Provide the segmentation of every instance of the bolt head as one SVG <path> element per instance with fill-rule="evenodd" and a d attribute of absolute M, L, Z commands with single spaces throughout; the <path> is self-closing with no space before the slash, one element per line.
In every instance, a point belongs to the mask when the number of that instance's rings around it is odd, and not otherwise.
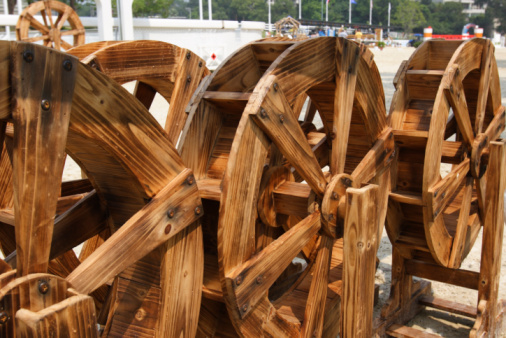
<path fill-rule="evenodd" d="M 63 68 L 67 71 L 71 71 L 73 66 L 71 61 L 69 59 L 65 59 L 67 60 L 64 60 L 63 64 Z"/>
<path fill-rule="evenodd" d="M 258 276 L 256 279 L 256 283 L 259 284 L 263 283 L 262 282 L 262 276 Z"/>
<path fill-rule="evenodd" d="M 0 312 L 0 325 L 2 325 L 6 324 L 9 319 L 9 317 L 7 313 L 5 312 Z"/>
<path fill-rule="evenodd" d="M 46 294 L 49 290 L 49 285 L 47 281 L 43 280 L 41 280 L 38 285 L 38 289 L 41 294 Z"/>
<path fill-rule="evenodd" d="M 261 108 L 260 111 L 260 115 L 262 118 L 266 118 L 267 116 L 267 114 L 264 108 Z"/>
<path fill-rule="evenodd" d="M 173 218 L 175 214 L 175 213 L 174 209 L 169 209 L 167 212 L 167 217 L 169 218 Z"/>
<path fill-rule="evenodd" d="M 32 51 L 31 51 L 28 50 L 23 53 L 23 58 L 27 63 L 31 63 L 34 59 L 34 55 Z"/>
<path fill-rule="evenodd" d="M 245 312 L 248 310 L 248 306 L 249 305 L 245 304 L 242 306 L 242 311 Z"/>
<path fill-rule="evenodd" d="M 187 184 L 189 185 L 193 185 L 194 181 L 194 177 L 195 176 L 191 175 L 189 176 L 188 176 L 187 180 Z"/>
<path fill-rule="evenodd" d="M 190 83 L 191 81 L 191 77 L 189 74 L 187 77 L 187 82 Z"/>
<path fill-rule="evenodd" d="M 280 122 L 283 123 L 284 123 L 284 115 L 282 114 L 280 114 L 279 117 Z"/>
<path fill-rule="evenodd" d="M 46 99 L 43 99 L 41 102 L 41 107 L 44 111 L 48 111 L 50 109 L 51 105 L 50 101 Z"/>
<path fill-rule="evenodd" d="M 186 55 L 186 58 L 189 60 L 191 57 L 191 52 L 188 51 Z"/>
<path fill-rule="evenodd" d="M 236 285 L 240 285 L 242 282 L 243 281 L 242 276 L 238 276 L 235 280 Z"/>
<path fill-rule="evenodd" d="M 273 86 L 274 91 L 277 92 L 279 88 L 278 84 L 276 83 L 274 83 Z"/>
<path fill-rule="evenodd" d="M 202 213 L 202 209 L 201 206 L 197 206 L 194 211 L 196 215 L 200 215 Z"/>

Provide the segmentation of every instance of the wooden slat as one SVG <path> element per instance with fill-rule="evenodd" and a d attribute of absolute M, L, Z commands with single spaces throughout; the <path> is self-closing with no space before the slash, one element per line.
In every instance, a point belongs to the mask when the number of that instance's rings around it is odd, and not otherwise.
<path fill-rule="evenodd" d="M 370 150 L 363 158 L 359 164 L 351 174 L 358 183 L 366 183 L 368 182 L 377 175 L 381 173 L 387 168 L 388 168 L 394 157 L 394 140 L 391 128 L 388 128 L 378 139 Z"/>
<path fill-rule="evenodd" d="M 202 208 L 196 183 L 189 185 L 186 180 L 192 174 L 190 170 L 186 169 L 157 194 L 146 206 L 137 213 L 112 236 L 105 244 L 101 246 L 67 278 L 76 290 L 86 294 L 94 290 L 126 268 L 134 262 L 143 257 L 155 248 L 172 237 L 192 223 L 203 214 Z M 199 214 L 192 212 L 197 208 L 201 208 Z"/>
<path fill-rule="evenodd" d="M 429 188 L 428 192 L 431 196 L 431 204 L 426 206 L 432 211 L 432 216 L 431 220 L 435 219 L 444 209 L 451 200 L 453 196 L 465 178 L 469 170 L 470 159 L 465 159 L 462 163 L 457 166 L 446 176 L 436 184 Z"/>
<path fill-rule="evenodd" d="M 336 88 L 334 103 L 334 111 L 332 131 L 334 137 L 332 139 L 332 154 L 330 162 L 331 173 L 334 175 L 344 173 L 350 126 L 356 87 L 359 61 L 364 51 L 365 47 L 344 39 L 345 40 L 339 40 L 341 56 L 339 68 L 339 79 Z"/>
<path fill-rule="evenodd" d="M 486 112 L 485 108 L 489 97 L 489 93 L 491 74 L 491 65 L 494 52 L 492 43 L 490 41 L 483 46 L 481 57 L 481 71 L 478 90 L 478 99 L 475 118 L 474 131 L 477 135 L 482 131 Z"/>
<path fill-rule="evenodd" d="M 326 184 L 326 180 L 307 140 L 298 122 L 295 118 L 288 102 L 278 85 L 274 86 L 274 82 L 262 103 L 262 107 L 252 115 L 253 120 L 255 121 L 277 146 L 289 162 L 306 181 L 319 196 L 323 196 Z M 275 82 L 275 77 L 271 79 Z"/>
<path fill-rule="evenodd" d="M 469 110 L 467 104 L 462 78 L 457 64 L 454 64 L 447 74 L 445 75 L 444 92 L 447 99 L 449 101 L 454 113 L 461 134 L 464 141 L 470 149 L 474 141 L 474 133 L 470 118 Z"/>
<path fill-rule="evenodd" d="M 390 336 L 398 338 L 434 338 L 439 337 L 441 336 L 429 333 L 413 328 L 410 327 L 397 324 L 392 324 L 386 331 L 386 333 Z"/>
<path fill-rule="evenodd" d="M 421 194 L 416 194 L 408 192 L 396 191 L 394 191 L 389 194 L 389 198 L 390 198 L 394 201 L 395 201 L 406 204 L 417 205 L 421 206 L 423 205 L 422 198 Z"/>
<path fill-rule="evenodd" d="M 244 318 L 264 295 L 293 259 L 307 243 L 317 232 L 320 228 L 320 212 L 314 212 L 284 234 L 265 248 L 258 254 L 243 264 L 226 275 L 227 285 L 234 290 L 236 303 L 242 317 Z"/>
<path fill-rule="evenodd" d="M 444 71 L 438 70 L 407 70 L 406 73 L 407 86 L 409 93 L 411 99 L 434 100 L 440 84 Z"/>
<path fill-rule="evenodd" d="M 459 286 L 475 290 L 479 288 L 480 275 L 476 272 L 460 269 L 460 270 L 451 269 L 436 265 L 413 260 L 405 260 L 405 267 L 407 274 L 452 285 Z"/>
<path fill-rule="evenodd" d="M 285 181 L 274 190 L 273 194 L 274 206 L 276 213 L 304 217 L 308 216 L 308 210 L 310 199 L 311 189 L 307 184 L 294 182 Z"/>
<path fill-rule="evenodd" d="M 199 190 L 199 191 L 201 198 L 206 199 L 217 201 L 220 201 L 221 195 L 221 183 L 222 181 L 218 179 L 204 179 L 202 180 L 198 180 L 197 183 Z"/>
<path fill-rule="evenodd" d="M 11 42 L 7 41 L 1 41 L 0 44 L 0 120 L 6 119 L 11 116 L 11 92 L 10 65 L 11 46 Z"/>
<path fill-rule="evenodd" d="M 423 296 L 419 298 L 419 303 L 425 306 L 427 306 L 448 312 L 472 318 L 477 318 L 477 310 L 476 306 L 472 306 L 466 305 L 451 301 L 430 296 Z"/>
<path fill-rule="evenodd" d="M 347 206 L 344 230 L 344 244 L 343 257 L 348 257 L 343 260 L 343 289 L 341 313 L 341 336 L 352 337 L 371 337 L 373 325 L 374 287 L 376 264 L 376 255 L 379 245 L 379 221 L 377 215 L 379 186 L 369 185 L 360 189 L 351 188 L 347 189 Z"/>
<path fill-rule="evenodd" d="M 323 332 L 328 288 L 330 264 L 332 256 L 332 250 L 334 241 L 332 237 L 325 236 L 321 236 L 318 252 L 316 257 L 314 270 L 305 310 L 303 324 L 301 330 L 301 337 L 307 337 L 322 336 Z"/>
<path fill-rule="evenodd" d="M 71 102 L 75 83 L 78 60 L 65 54 L 24 44 L 18 44 L 14 60 L 12 84 L 15 94 L 14 119 L 17 125 L 14 137 L 16 146 L 13 152 L 13 173 L 17 251 L 23 254 L 17 255 L 17 271 L 18 277 L 37 272 L 46 272 L 53 229 L 53 219 L 56 209 L 57 197 L 60 191 L 61 174 L 63 170 L 65 147 L 70 117 Z M 27 52 L 33 54 L 33 62 L 26 62 L 22 56 Z M 71 63 L 70 71 L 63 68 L 63 61 Z"/>
<path fill-rule="evenodd" d="M 468 227 L 469 215 L 470 215 L 474 181 L 472 177 L 466 177 L 464 185 L 464 191 L 462 199 L 461 208 L 459 212 L 459 216 L 455 232 L 454 239 L 454 243 L 451 254 L 449 264 L 450 268 L 459 268 L 464 257 L 465 248 L 467 243 L 466 238 Z"/>

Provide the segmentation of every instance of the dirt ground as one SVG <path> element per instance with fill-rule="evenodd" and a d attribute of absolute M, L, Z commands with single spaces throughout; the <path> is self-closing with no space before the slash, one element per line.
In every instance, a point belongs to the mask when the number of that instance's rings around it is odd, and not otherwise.
<path fill-rule="evenodd" d="M 446 337 L 460 337 L 467 336 L 469 331 L 473 324 L 471 320 L 461 317 L 444 313 L 434 310 L 426 310 L 408 325 L 436 334 Z M 386 48 L 382 51 L 374 49 L 375 61 L 381 74 L 385 93 L 387 112 L 394 92 L 392 81 L 402 61 L 408 59 L 415 49 L 411 48 Z M 384 231 L 378 255 L 380 262 L 375 281 L 380 285 L 379 302 L 375 309 L 375 315 L 386 301 L 389 293 L 391 266 L 391 245 Z M 436 282 L 432 283 L 433 294 L 438 297 L 473 306 L 477 305 L 477 292 L 472 290 L 447 285 Z M 495 53 L 500 73 L 503 105 L 506 105 L 506 49 L 497 48 Z M 465 269 L 479 272 L 479 267 L 481 251 L 481 234 L 473 249 L 461 266 Z M 500 297 L 506 299 L 506 239 L 505 237 L 502 253 Z M 163 99 L 157 98 L 153 113 L 163 125 L 168 106 Z M 69 163 L 64 173 L 64 180 L 74 179 L 80 177 L 80 169 L 73 163 Z M 506 333 L 502 335 L 506 337 Z"/>

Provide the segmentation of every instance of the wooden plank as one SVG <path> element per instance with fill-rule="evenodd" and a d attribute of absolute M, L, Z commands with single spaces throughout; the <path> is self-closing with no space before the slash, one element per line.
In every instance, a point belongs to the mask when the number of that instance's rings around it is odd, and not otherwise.
<path fill-rule="evenodd" d="M 467 242 L 466 237 L 468 229 L 468 224 L 471 207 L 474 181 L 473 177 L 466 177 L 463 190 L 464 189 L 461 206 L 459 213 L 459 217 L 454 237 L 454 242 L 452 250 L 448 267 L 452 268 L 456 268 L 460 267 L 461 263 L 464 258 L 465 248 Z"/>
<path fill-rule="evenodd" d="M 35 313 L 27 309 L 21 309 L 16 312 L 16 335 L 26 337 L 34 337 L 63 336 L 71 338 L 77 338 L 84 337 L 89 338 L 98 337 L 94 302 L 92 297 L 87 295 L 75 294 L 75 295 Z"/>
<path fill-rule="evenodd" d="M 306 181 L 319 196 L 323 196 L 325 187 L 327 182 L 310 146 L 283 93 L 277 84 L 275 85 L 275 78 L 272 78 L 272 82 L 270 89 L 266 95 L 261 108 L 254 112 L 251 116 L 255 122 L 270 138 L 283 154 L 288 161 Z"/>
<path fill-rule="evenodd" d="M 496 141 L 490 143 L 490 158 L 487 179 L 485 202 L 486 201 L 484 213 L 482 251 L 479 279 L 480 281 L 478 291 L 478 303 L 486 302 L 486 310 L 488 313 L 488 319 L 485 323 L 488 332 L 495 332 L 495 320 L 498 309 L 497 305 L 499 293 L 501 262 L 503 242 L 504 224 L 504 215 L 503 211 L 504 205 L 504 192 L 506 185 L 506 176 L 504 173 L 506 166 L 506 141 Z"/>
<path fill-rule="evenodd" d="M 356 87 L 359 61 L 364 51 L 365 47 L 344 39 L 345 40 L 338 40 L 338 44 L 342 44 L 342 46 L 336 46 L 341 52 L 340 64 L 337 68 L 339 72 L 334 101 L 334 111 L 332 133 L 332 153 L 330 161 L 330 168 L 333 175 L 344 173 L 350 126 Z"/>
<path fill-rule="evenodd" d="M 486 110 L 486 106 L 489 95 L 490 82 L 491 78 L 491 68 L 492 58 L 494 58 L 494 48 L 491 42 L 487 42 L 483 47 L 481 55 L 481 63 L 480 68 L 481 72 L 480 76 L 478 92 L 478 99 L 475 118 L 474 131 L 477 134 L 481 132 L 483 128 L 483 124 L 485 119 Z"/>
<path fill-rule="evenodd" d="M 198 193 L 197 185 L 193 182 L 189 184 L 188 178 L 193 176 L 190 170 L 186 169 L 173 180 L 163 189 L 142 209 L 137 213 L 100 247 L 66 279 L 80 292 L 87 294 L 106 282 L 133 263 L 143 257 L 155 248 L 175 235 L 197 219 L 203 214 L 201 203 Z"/>
<path fill-rule="evenodd" d="M 351 174 L 358 183 L 366 183 L 389 167 L 395 155 L 393 132 L 391 128 L 387 128 L 384 133 L 380 136 L 371 149 L 363 158 L 359 164 Z"/>
<path fill-rule="evenodd" d="M 302 249 L 313 237 L 317 233 L 320 228 L 320 212 L 316 211 L 307 217 L 270 244 L 259 253 L 226 275 L 226 282 L 229 288 L 234 291 L 236 305 L 243 319 L 264 295 L 276 280 Z"/>
<path fill-rule="evenodd" d="M 166 121 L 165 128 L 173 144 L 176 145 L 185 124 L 187 117 L 185 110 L 193 94 L 197 88 L 202 78 L 208 71 L 203 60 L 195 54 L 186 49 L 182 49 L 178 59 L 176 75 L 174 82 L 174 88 L 171 94 L 169 110 Z"/>
<path fill-rule="evenodd" d="M 197 183 L 199 189 L 199 193 L 202 199 L 207 199 L 216 201 L 220 201 L 221 195 L 221 185 L 222 181 L 218 179 L 204 179 L 202 180 L 198 180 Z"/>
<path fill-rule="evenodd" d="M 343 260 L 343 289 L 341 314 L 341 335 L 352 337 L 371 337 L 373 324 L 374 290 L 374 280 L 376 265 L 376 253 L 379 246 L 379 224 L 377 214 L 378 210 L 377 199 L 379 186 L 369 185 L 361 189 L 349 188 L 347 192 L 347 206 L 344 230 L 344 244 L 343 257 L 349 257 Z"/>
<path fill-rule="evenodd" d="M 89 180 L 90 179 L 85 178 L 83 179 L 79 179 L 70 181 L 66 181 L 62 182 L 61 191 L 61 196 L 68 196 L 76 194 L 82 194 L 90 192 L 93 190 L 93 187 Z"/>
<path fill-rule="evenodd" d="M 422 198 L 421 194 L 417 194 L 408 192 L 397 191 L 393 191 L 389 194 L 389 198 L 400 203 L 423 206 Z"/>
<path fill-rule="evenodd" d="M 320 242 L 315 262 L 315 266 L 313 271 L 313 275 L 304 314 L 304 319 L 301 331 L 301 337 L 307 337 L 322 336 L 323 334 L 325 314 L 327 299 L 327 293 L 329 281 L 329 276 L 330 264 L 332 256 L 332 251 L 334 239 L 325 235 L 320 237 Z"/>
<path fill-rule="evenodd" d="M 444 93 L 452 108 L 463 139 L 469 148 L 471 147 L 474 141 L 474 133 L 469 114 L 462 78 L 457 64 L 453 64 L 452 67 L 445 75 L 444 81 L 442 85 L 444 89 Z"/>
<path fill-rule="evenodd" d="M 410 327 L 397 324 L 392 324 L 386 331 L 386 333 L 390 336 L 398 338 L 434 338 L 439 337 L 441 336 L 429 333 L 413 328 Z"/>
<path fill-rule="evenodd" d="M 247 102 L 251 96 L 251 93 L 235 92 L 213 91 L 205 91 L 203 98 L 208 100 L 211 101 L 226 101 L 230 100 L 241 101 L 245 101 Z"/>
<path fill-rule="evenodd" d="M 0 120 L 6 119 L 10 117 L 12 112 L 11 107 L 11 78 L 10 67 L 11 45 L 12 43 L 8 41 L 1 41 L 0 48 Z"/>
<path fill-rule="evenodd" d="M 17 125 L 14 137 L 16 146 L 13 152 L 14 205 L 16 224 L 16 240 L 18 253 L 23 253 L 17 256 L 17 276 L 23 276 L 31 273 L 47 271 L 49 252 L 53 228 L 53 219 L 56 209 L 56 204 L 60 189 L 61 175 L 63 170 L 65 147 L 70 117 L 71 102 L 74 88 L 78 60 L 63 53 L 58 53 L 28 44 L 20 43 L 17 47 L 16 55 L 14 59 L 12 84 L 15 98 L 13 117 Z M 23 53 L 31 53 L 34 61 L 28 62 L 22 57 Z"/>
<path fill-rule="evenodd" d="M 409 92 L 409 95 L 412 100 L 434 100 L 438 90 L 444 71 L 440 70 L 406 70 L 406 76 L 407 88 Z"/>
<path fill-rule="evenodd" d="M 478 288 L 479 280 L 479 273 L 471 271 L 451 269 L 433 264 L 412 260 L 406 260 L 405 265 L 406 273 L 411 275 L 452 285 L 459 286 L 475 290 Z"/>
<path fill-rule="evenodd" d="M 477 318 L 477 308 L 474 306 L 470 306 L 447 300 L 433 297 L 434 296 L 422 296 L 419 300 L 420 304 L 448 312 L 472 318 Z"/>
<path fill-rule="evenodd" d="M 311 189 L 307 184 L 294 182 L 285 181 L 284 183 L 280 185 L 274 190 L 273 195 L 274 206 L 276 213 L 287 215 L 306 217 L 308 214 L 308 209 L 311 199 Z"/>
<path fill-rule="evenodd" d="M 434 220 L 445 208 L 450 201 L 457 190 L 466 177 L 466 176 L 469 171 L 469 166 L 470 160 L 466 158 L 462 163 L 454 167 L 450 173 L 434 185 L 429 188 L 428 192 L 431 196 L 431 204 L 425 206 L 431 210 L 433 216 L 428 220 L 430 221 Z"/>

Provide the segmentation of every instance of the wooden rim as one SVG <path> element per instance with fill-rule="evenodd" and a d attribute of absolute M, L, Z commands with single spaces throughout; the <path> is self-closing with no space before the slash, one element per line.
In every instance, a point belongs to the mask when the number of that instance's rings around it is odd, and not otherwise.
<path fill-rule="evenodd" d="M 69 6 L 59 1 L 49 0 L 34 2 L 24 9 L 19 18 L 16 27 L 16 34 L 17 40 L 27 42 L 35 42 L 42 41 L 43 45 L 51 48 L 67 50 L 75 46 L 84 44 L 85 40 L 85 30 L 76 12 Z M 61 38 L 66 35 L 73 36 L 73 46 Z M 29 36 L 30 27 L 36 30 L 42 35 L 33 37 Z M 70 30 L 61 30 L 67 21 L 70 26 Z M 36 15 L 41 15 L 43 22 L 37 21 Z M 53 11 L 57 16 L 56 20 L 53 20 Z"/>
<path fill-rule="evenodd" d="M 473 39 L 466 42 L 431 41 L 422 44 L 398 73 L 397 91 L 393 99 L 391 123 L 400 148 L 397 183 L 391 208 L 401 211 L 391 218 L 387 227 L 391 241 L 398 244 L 405 256 L 416 256 L 452 268 L 458 268 L 474 243 L 483 220 L 483 207 L 485 192 L 487 152 L 490 142 L 498 138 L 504 127 L 504 110 L 501 106 L 501 95 L 497 67 L 493 53 L 494 48 L 490 41 L 483 39 Z M 440 172 L 444 163 L 451 166 L 450 172 L 442 178 Z M 415 179 L 419 174 L 423 179 Z"/>
<path fill-rule="evenodd" d="M 389 171 L 387 167 L 393 151 L 393 138 L 386 124 L 383 88 L 371 53 L 364 47 L 344 39 L 320 38 L 294 43 L 267 41 L 250 44 L 235 53 L 210 77 L 208 86 L 197 93 L 198 101 L 192 103 L 192 119 L 185 130 L 181 153 L 184 161 L 205 161 L 194 169 L 203 198 L 220 201 L 219 212 L 217 254 L 223 297 L 233 324 L 240 335 L 249 336 L 265 335 L 282 336 L 311 335 L 315 332 L 335 335 L 340 313 L 336 295 L 340 294 L 340 281 L 336 276 L 338 261 L 342 256 L 342 240 L 336 240 L 343 228 L 332 219 L 338 219 L 336 207 L 326 214 L 320 202 L 312 204 L 334 191 L 327 186 L 331 176 L 357 186 L 371 181 L 380 184 L 383 195 L 379 203 L 386 206 Z M 257 202 L 263 179 L 287 188 L 286 198 L 294 202 L 293 188 L 302 193 L 302 205 L 276 206 L 276 213 L 290 216 L 289 221 L 267 226 L 260 220 L 269 213 L 258 210 L 265 204 Z M 309 260 L 308 267 L 281 291 L 278 299 L 272 303 L 267 295 L 278 278 L 300 252 Z M 298 311 L 285 306 L 291 301 L 297 302 L 295 295 L 306 289 L 309 304 Z M 312 125 L 316 109 L 322 118 L 324 126 L 317 131 Z M 297 121 L 308 95 L 312 101 L 303 120 Z M 198 138 L 204 125 L 208 126 L 205 144 L 213 144 L 210 148 L 204 147 L 204 140 Z M 282 173 L 281 165 L 294 171 L 293 179 Z M 352 176 L 355 182 L 347 182 L 344 173 Z M 321 169 L 328 165 L 332 168 L 326 173 Z M 274 169 L 264 172 L 265 164 Z M 312 280 L 311 274 L 320 276 Z"/>
<path fill-rule="evenodd" d="M 187 117 L 185 110 L 191 97 L 204 77 L 210 74 L 204 60 L 189 50 L 172 44 L 158 41 L 138 40 L 140 41 L 110 42 L 104 42 L 80 46 L 69 51 L 70 54 L 78 56 L 82 62 L 99 70 L 117 82 L 121 84 L 136 80 L 134 95 L 145 107 L 149 109 L 157 92 L 169 102 L 169 109 L 165 123 L 165 128 L 173 145 L 177 143 Z"/>
<path fill-rule="evenodd" d="M 12 119 L 16 125 L 14 133 L 15 143 L 36 142 L 25 155 L 15 146 L 13 154 L 16 231 L 18 250 L 18 276 L 46 271 L 53 249 L 51 245 L 52 238 L 64 238 L 66 248 L 58 248 L 64 252 L 108 227 L 119 228 L 111 237 L 65 278 L 79 292 L 87 295 L 123 271 L 111 291 L 121 295 L 128 285 L 153 285 L 161 297 L 154 308 L 143 309 L 145 315 L 141 318 L 134 313 L 137 329 L 151 325 L 150 318 L 165 316 L 172 320 L 161 321 L 155 329 L 159 332 L 188 332 L 193 336 L 196 331 L 196 315 L 199 311 L 203 264 L 201 231 L 197 220 L 201 213 L 196 211 L 201 204 L 191 171 L 185 167 L 167 135 L 143 105 L 110 78 L 80 63 L 71 56 L 28 43 L 2 43 L 0 50 L 12 59 L 12 64 L 2 62 L 9 77 L 17 109 L 2 112 L 2 119 Z M 87 174 L 96 192 L 75 205 L 53 222 L 59 186 L 63 156 L 49 157 L 47 151 L 53 154 L 69 153 Z M 154 268 L 159 275 L 150 275 L 151 279 L 127 269 L 133 263 L 140 261 L 147 255 L 156 255 L 160 264 Z M 124 318 L 116 315 L 118 298 L 113 296 L 109 315 L 109 306 L 103 307 L 108 320 L 106 330 L 121 329 Z M 33 139 L 24 135 L 33 119 L 39 120 L 39 115 L 55 117 L 61 120 L 61 128 L 54 128 L 54 123 L 43 122 Z M 27 207 L 31 210 L 45 210 L 30 218 Z M 29 116 L 10 115 L 12 111 L 29 112 Z M 78 229 L 87 229 L 84 233 L 67 229 L 70 224 Z M 141 305 L 152 296 L 146 292 L 141 298 Z M 48 123 L 52 131 L 49 135 L 45 133 L 44 123 Z M 32 239 L 33 230 L 39 233 L 36 244 Z M 51 147 L 41 146 L 36 141 L 41 139 Z M 52 188 L 46 187 L 47 182 L 57 186 Z M 47 165 L 33 166 L 33 162 Z M 169 215 L 167 210 L 177 210 Z"/>

